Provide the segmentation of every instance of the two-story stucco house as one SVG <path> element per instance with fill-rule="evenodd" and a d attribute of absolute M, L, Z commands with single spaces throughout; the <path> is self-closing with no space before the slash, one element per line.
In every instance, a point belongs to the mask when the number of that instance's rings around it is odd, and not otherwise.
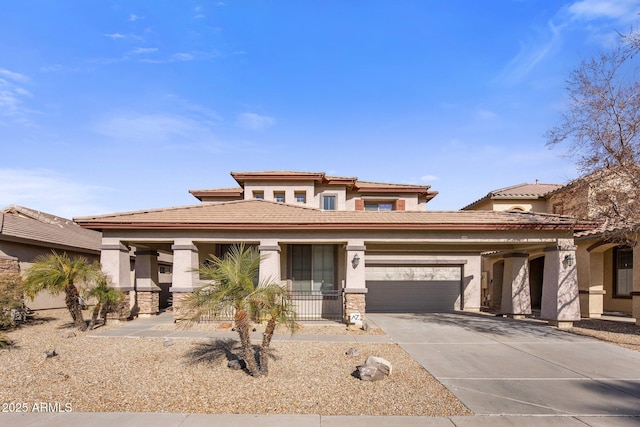
<path fill-rule="evenodd" d="M 333 299 L 338 298 L 338 317 L 347 321 L 354 315 L 366 316 L 367 312 L 415 312 L 456 310 L 479 311 L 481 304 L 481 259 L 484 252 L 501 251 L 507 255 L 509 268 L 505 268 L 505 288 L 512 287 L 512 306 L 518 307 L 529 255 L 535 254 L 545 257 L 544 282 L 548 295 L 543 304 L 545 317 L 557 325 L 579 319 L 578 294 L 575 269 L 564 260 L 574 256 L 573 233 L 581 224 L 569 218 L 526 212 L 462 211 L 429 211 L 426 204 L 437 194 L 428 186 L 366 182 L 356 178 L 328 176 L 324 173 L 278 172 L 231 173 L 238 187 L 190 191 L 201 202 L 190 206 L 75 218 L 82 227 L 103 231 L 101 263 L 117 288 L 135 294 L 141 314 L 153 315 L 158 312 L 156 265 L 159 252 L 173 255 L 172 293 L 175 312 L 179 312 L 181 299 L 202 285 L 195 269 L 211 254 L 222 255 L 230 245 L 240 242 L 257 246 L 263 256 L 259 276 L 279 282 L 293 292 L 294 299 L 304 295 L 311 297 L 322 318 Z M 128 273 L 129 246 L 137 247 L 134 281 Z"/>
<path fill-rule="evenodd" d="M 624 199 L 624 187 L 615 176 L 610 181 L 604 171 L 600 171 L 596 177 L 590 176 L 575 180 L 566 185 L 552 184 L 521 184 L 493 191 L 482 198 L 464 207 L 463 210 L 513 210 L 548 213 L 582 218 L 594 222 L 591 230 L 577 231 L 574 237 L 576 248 L 576 257 L 581 313 L 585 317 L 599 317 L 604 313 L 621 313 L 635 317 L 638 323 L 640 317 L 640 268 L 633 267 L 640 264 L 640 245 L 629 245 L 617 238 L 621 231 L 627 235 L 629 227 L 605 219 L 603 212 L 610 208 L 610 197 L 603 197 L 601 193 L 614 194 L 614 186 L 619 190 L 618 194 Z M 483 304 L 502 309 L 503 298 L 508 298 L 502 287 L 506 260 L 500 252 L 485 255 L 483 266 L 487 284 L 483 294 Z M 543 273 L 546 257 L 534 253 L 529 256 L 529 297 L 532 310 L 541 309 L 543 290 Z M 638 241 L 637 230 L 626 237 Z M 528 313 L 530 309 L 525 305 L 523 312 Z"/>

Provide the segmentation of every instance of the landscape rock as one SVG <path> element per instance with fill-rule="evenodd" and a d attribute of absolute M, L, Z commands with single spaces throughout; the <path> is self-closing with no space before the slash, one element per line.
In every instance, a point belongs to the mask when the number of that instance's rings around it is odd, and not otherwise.
<path fill-rule="evenodd" d="M 66 331 L 61 334 L 62 339 L 63 338 L 71 338 L 76 337 L 76 333 L 73 331 Z"/>
<path fill-rule="evenodd" d="M 174 341 L 171 339 L 168 338 L 163 341 L 163 346 L 168 347 L 174 345 Z"/>
<path fill-rule="evenodd" d="M 365 362 L 365 364 L 357 367 L 357 377 L 364 381 L 378 381 L 384 379 L 392 373 L 392 366 L 390 362 L 385 359 L 374 356 L 369 356 Z"/>
<path fill-rule="evenodd" d="M 375 356 L 369 356 L 365 362 L 365 365 L 373 365 L 377 367 L 381 371 L 387 375 L 391 375 L 392 371 L 392 364 L 387 360 L 383 358 Z"/>
<path fill-rule="evenodd" d="M 357 367 L 357 377 L 363 381 L 378 381 L 386 378 L 387 375 L 380 371 L 376 366 L 372 365 L 363 365 Z"/>
<path fill-rule="evenodd" d="M 59 354 L 54 350 L 47 350 L 43 352 L 43 358 L 46 359 L 55 357 Z"/>
<path fill-rule="evenodd" d="M 351 347 L 352 348 L 349 348 L 345 354 L 351 356 L 355 357 L 359 356 L 359 352 L 355 348 Z"/>

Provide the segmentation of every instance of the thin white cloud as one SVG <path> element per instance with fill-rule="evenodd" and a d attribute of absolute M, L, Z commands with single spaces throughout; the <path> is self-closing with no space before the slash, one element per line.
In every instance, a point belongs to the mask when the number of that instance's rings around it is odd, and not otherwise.
<path fill-rule="evenodd" d="M 510 84 L 520 82 L 542 61 L 562 43 L 561 29 L 549 21 L 546 31 L 540 31 L 541 34 L 536 42 L 530 43 L 521 43 L 520 51 L 506 66 L 496 80 Z"/>
<path fill-rule="evenodd" d="M 110 34 L 104 34 L 104 36 L 115 40 L 116 39 L 123 39 L 128 37 L 119 33 L 112 33 Z"/>
<path fill-rule="evenodd" d="M 439 178 L 437 176 L 431 175 L 425 175 L 420 177 L 420 181 L 423 182 L 430 182 L 437 181 Z"/>
<path fill-rule="evenodd" d="M 521 43 L 520 51 L 509 62 L 495 80 L 509 84 L 521 82 L 543 61 L 556 51 L 563 41 L 563 34 L 572 31 L 580 31 L 586 33 L 585 40 L 604 46 L 609 46 L 617 35 L 616 30 L 624 31 L 626 25 L 637 20 L 640 9 L 640 3 L 636 0 L 579 0 L 562 7 L 550 18 L 545 27 L 533 29 L 537 32 L 532 35 L 530 40 Z"/>
<path fill-rule="evenodd" d="M 99 206 L 98 195 L 112 190 L 108 188 L 89 184 L 71 179 L 51 170 L 40 170 L 0 168 L 0 208 L 15 204 L 35 209 L 66 218 L 101 213 L 109 211 Z"/>
<path fill-rule="evenodd" d="M 499 116 L 498 114 L 492 111 L 484 109 L 480 109 L 475 112 L 476 117 L 482 120 L 494 120 L 498 118 Z"/>
<path fill-rule="evenodd" d="M 117 112 L 96 122 L 90 126 L 92 131 L 107 137 L 110 141 L 120 143 L 133 143 L 153 146 L 159 149 L 174 149 L 203 144 L 215 147 L 219 146 L 219 140 L 213 130 L 213 123 L 205 120 L 199 120 L 176 114 L 143 114 L 128 112 Z"/>
<path fill-rule="evenodd" d="M 570 5 L 568 8 L 569 13 L 575 18 L 585 21 L 590 21 L 604 18 L 609 19 L 627 21 L 636 19 L 639 5 L 638 0 L 580 0 Z"/>
<path fill-rule="evenodd" d="M 10 71 L 10 70 L 0 68 L 0 76 L 12 81 L 22 83 L 26 83 L 30 81 L 30 78 L 22 74 Z"/>
<path fill-rule="evenodd" d="M 24 100 L 32 96 L 31 92 L 21 85 L 30 82 L 30 78 L 22 74 L 11 71 L 7 69 L 0 69 L 0 117 L 4 116 L 15 122 L 25 125 L 31 125 L 30 116 L 33 112 L 25 106 Z"/>
<path fill-rule="evenodd" d="M 60 64 L 52 64 L 54 65 L 44 66 L 40 68 L 40 71 L 45 72 L 79 72 L 84 70 L 81 68 L 64 66 Z"/>
<path fill-rule="evenodd" d="M 190 61 L 194 59 L 194 55 L 190 53 L 177 53 L 173 55 L 172 54 L 172 59 L 176 61 Z"/>
<path fill-rule="evenodd" d="M 275 119 L 271 117 L 248 112 L 246 113 L 238 114 L 236 121 L 237 125 L 243 128 L 256 131 L 259 130 L 264 130 L 271 127 L 275 124 Z"/>
<path fill-rule="evenodd" d="M 130 14 L 129 19 L 130 22 L 134 22 L 139 20 L 143 18 L 135 14 Z"/>
<path fill-rule="evenodd" d="M 132 50 L 131 49 L 130 53 L 135 54 L 148 54 L 157 52 L 160 49 L 156 48 L 136 48 Z"/>

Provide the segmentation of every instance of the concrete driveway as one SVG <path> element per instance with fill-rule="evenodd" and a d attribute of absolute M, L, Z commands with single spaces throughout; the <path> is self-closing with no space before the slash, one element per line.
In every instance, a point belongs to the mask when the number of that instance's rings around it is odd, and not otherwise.
<path fill-rule="evenodd" d="M 477 415 L 511 414 L 516 415 L 640 415 L 640 353 L 558 330 L 543 323 L 530 320 L 515 320 L 478 314 L 454 313 L 430 313 L 426 314 L 368 314 L 368 318 L 381 328 L 419 363 L 450 390 L 470 409 Z"/>

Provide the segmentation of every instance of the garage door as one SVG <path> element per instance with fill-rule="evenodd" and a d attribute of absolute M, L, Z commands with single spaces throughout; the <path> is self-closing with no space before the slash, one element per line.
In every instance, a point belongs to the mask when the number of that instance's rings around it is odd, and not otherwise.
<path fill-rule="evenodd" d="M 460 266 L 399 266 L 366 266 L 366 282 L 368 290 L 366 297 L 366 312 L 429 312 L 450 311 L 460 309 L 461 299 L 460 295 L 462 271 Z"/>

